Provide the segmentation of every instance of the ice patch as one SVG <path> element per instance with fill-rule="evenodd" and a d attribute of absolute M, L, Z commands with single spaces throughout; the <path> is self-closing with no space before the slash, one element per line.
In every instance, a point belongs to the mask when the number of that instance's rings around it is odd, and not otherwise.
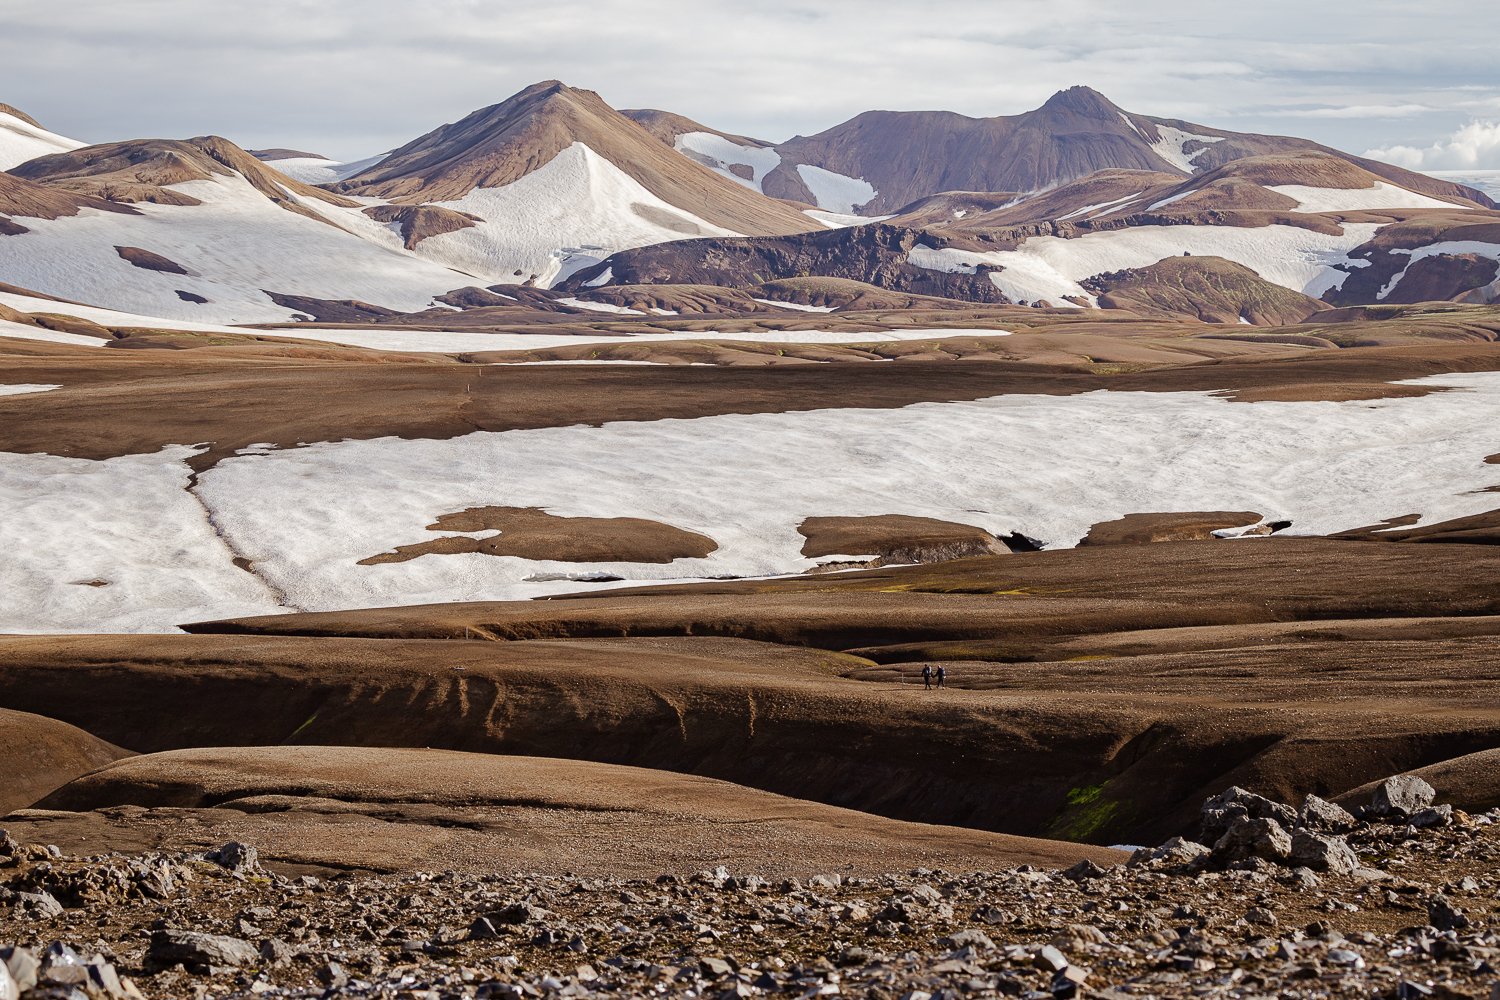
<path fill-rule="evenodd" d="M 781 163 L 781 158 L 774 148 L 737 144 L 717 134 L 706 132 L 694 132 L 677 135 L 674 145 L 677 150 L 738 184 L 762 193 L 764 178 Z M 752 177 L 748 179 L 732 172 L 728 167 L 740 164 L 751 169 Z"/>
<path fill-rule="evenodd" d="M 1267 190 L 1290 197 L 1299 202 L 1294 210 L 1303 213 L 1344 212 L 1367 210 L 1438 208 L 1466 210 L 1468 206 L 1461 206 L 1419 194 L 1389 183 L 1377 182 L 1372 188 L 1346 189 L 1290 185 L 1267 186 Z"/>
<path fill-rule="evenodd" d="M 12 115 L 0 113 L 0 171 L 6 171 L 37 157 L 71 150 L 83 147 L 85 143 L 47 131 Z"/>
<path fill-rule="evenodd" d="M 292 179 L 308 185 L 321 185 L 337 183 L 377 165 L 389 156 L 389 152 L 354 161 L 344 162 L 315 157 L 295 157 L 263 161 L 265 165 Z"/>
<path fill-rule="evenodd" d="M 1140 196 L 1141 192 L 1137 192 L 1111 201 L 1086 206 L 1059 217 L 1055 221 L 1067 221 L 1075 218 L 1100 214 L 1106 214 L 1111 210 L 1121 207 Z"/>
<path fill-rule="evenodd" d="M 1160 138 L 1150 146 L 1159 157 L 1186 173 L 1193 174 L 1196 170 L 1195 161 L 1207 148 L 1201 148 L 1191 153 L 1184 152 L 1184 146 L 1187 142 L 1194 141 L 1211 144 L 1223 141 L 1225 137 L 1201 135 L 1188 132 L 1158 123 L 1157 128 Z"/>
<path fill-rule="evenodd" d="M 863 179 L 850 177 L 819 167 L 800 163 L 796 168 L 799 176 L 813 197 L 819 209 L 843 215 L 852 215 L 859 207 L 872 201 L 877 195 L 876 189 Z"/>
<path fill-rule="evenodd" d="M 614 314 L 633 315 L 637 316 L 646 315 L 640 311 L 610 303 L 588 301 L 570 297 L 565 297 L 554 300 L 559 304 L 589 311 Z"/>
<path fill-rule="evenodd" d="M 882 222 L 894 217 L 890 215 L 880 216 L 863 216 L 855 214 L 828 212 L 818 210 L 808 209 L 802 212 L 830 229 L 846 228 Z"/>
<path fill-rule="evenodd" d="M 826 306 L 816 306 L 812 305 L 757 298 L 755 302 L 775 307 L 796 311 L 815 313 L 831 313 L 838 307 Z"/>
<path fill-rule="evenodd" d="M 104 347 L 107 343 L 104 339 L 77 334 L 49 330 L 8 321 L 0 320 L 0 338 L 6 338 L 56 343 L 87 347 Z"/>

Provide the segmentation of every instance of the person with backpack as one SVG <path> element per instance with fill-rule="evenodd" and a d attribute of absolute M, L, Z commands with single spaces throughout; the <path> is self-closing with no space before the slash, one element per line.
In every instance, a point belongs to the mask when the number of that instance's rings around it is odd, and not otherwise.
<path fill-rule="evenodd" d="M 936 685 L 939 689 L 944 688 L 945 684 L 946 671 L 944 666 L 940 664 L 936 670 Z"/>
<path fill-rule="evenodd" d="M 931 689 L 933 672 L 930 664 L 924 664 L 921 672 L 924 684 L 924 689 Z"/>

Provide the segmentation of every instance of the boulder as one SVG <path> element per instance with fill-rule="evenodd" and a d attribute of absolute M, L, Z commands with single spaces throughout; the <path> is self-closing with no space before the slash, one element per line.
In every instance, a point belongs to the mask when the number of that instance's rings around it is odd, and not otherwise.
<path fill-rule="evenodd" d="M 1133 852 L 1127 864 L 1132 867 L 1151 865 L 1166 867 L 1174 867 L 1191 864 L 1205 858 L 1211 853 L 1209 848 L 1200 843 L 1180 837 L 1175 837 L 1154 848 L 1140 848 Z"/>
<path fill-rule="evenodd" d="M 1408 821 L 1411 826 L 1419 828 L 1426 828 L 1450 825 L 1453 821 L 1453 809 L 1452 804 L 1445 804 L 1425 808 L 1409 816 Z"/>
<path fill-rule="evenodd" d="M 1359 866 L 1358 858 L 1343 837 L 1319 835 L 1300 828 L 1291 837 L 1291 863 L 1318 871 L 1342 875 L 1352 874 Z"/>
<path fill-rule="evenodd" d="M 236 967 L 247 964 L 256 964 L 260 959 L 260 952 L 252 943 L 238 938 L 172 929 L 155 931 L 151 937 L 146 959 L 148 965 L 159 967 L 181 964 L 191 969 Z"/>
<path fill-rule="evenodd" d="M 0 964 L 6 968 L 21 994 L 37 986 L 40 968 L 40 962 L 36 954 L 29 949 L 20 947 L 0 948 Z"/>
<path fill-rule="evenodd" d="M 214 863 L 237 875 L 255 875 L 263 872 L 258 859 L 258 852 L 256 848 L 236 842 L 230 842 L 204 854 L 204 860 Z"/>
<path fill-rule="evenodd" d="M 1298 825 L 1310 830 L 1324 832 L 1341 832 L 1354 828 L 1357 824 L 1356 818 L 1341 806 L 1309 793 L 1305 798 L 1297 817 Z"/>
<path fill-rule="evenodd" d="M 1237 786 L 1233 787 L 1205 801 L 1201 814 L 1202 827 L 1200 839 L 1204 844 L 1215 844 L 1239 821 L 1245 819 L 1271 820 L 1284 830 L 1296 826 L 1297 814 L 1292 808 Z"/>
<path fill-rule="evenodd" d="M 1213 861 L 1223 864 L 1255 858 L 1283 864 L 1289 857 L 1292 850 L 1292 838 L 1277 820 L 1267 818 L 1241 818 L 1235 822 L 1215 844 L 1213 850 Z"/>
<path fill-rule="evenodd" d="M 1428 782 L 1414 775 L 1398 775 L 1386 779 L 1375 789 L 1369 808 L 1370 813 L 1377 816 L 1405 817 L 1418 812 L 1432 805 L 1437 792 Z"/>

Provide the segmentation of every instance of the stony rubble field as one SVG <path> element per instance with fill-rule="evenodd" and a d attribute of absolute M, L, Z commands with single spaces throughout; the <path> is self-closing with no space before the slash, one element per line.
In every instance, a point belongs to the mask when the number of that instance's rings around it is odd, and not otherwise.
<path fill-rule="evenodd" d="M 64 856 L 55 848 L 0 839 L 1 998 L 315 996 L 442 997 L 811 997 L 838 995 L 915 1000 L 967 997 L 1449 997 L 1500 997 L 1500 809 L 1474 816 L 1433 802 L 1434 790 L 1416 777 L 1389 779 L 1354 813 L 1311 795 L 1296 809 L 1235 787 L 1205 802 L 1198 841 L 1178 837 L 1106 869 L 1086 860 L 1065 871 L 1019 868 L 961 876 L 923 868 L 876 877 L 829 875 L 774 881 L 727 868 L 633 880 L 561 876 L 340 873 L 328 878 L 265 868 L 254 846 L 231 844 L 205 854 Z"/>

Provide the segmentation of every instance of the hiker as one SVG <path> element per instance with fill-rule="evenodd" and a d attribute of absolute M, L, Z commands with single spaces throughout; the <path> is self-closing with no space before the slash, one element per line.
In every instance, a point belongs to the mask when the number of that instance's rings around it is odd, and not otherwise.
<path fill-rule="evenodd" d="M 924 689 L 931 689 L 932 685 L 932 668 L 930 664 L 924 664 L 922 671 L 922 676 L 924 683 Z"/>
<path fill-rule="evenodd" d="M 938 665 L 936 672 L 937 688 L 944 688 L 946 673 L 944 665 Z"/>

